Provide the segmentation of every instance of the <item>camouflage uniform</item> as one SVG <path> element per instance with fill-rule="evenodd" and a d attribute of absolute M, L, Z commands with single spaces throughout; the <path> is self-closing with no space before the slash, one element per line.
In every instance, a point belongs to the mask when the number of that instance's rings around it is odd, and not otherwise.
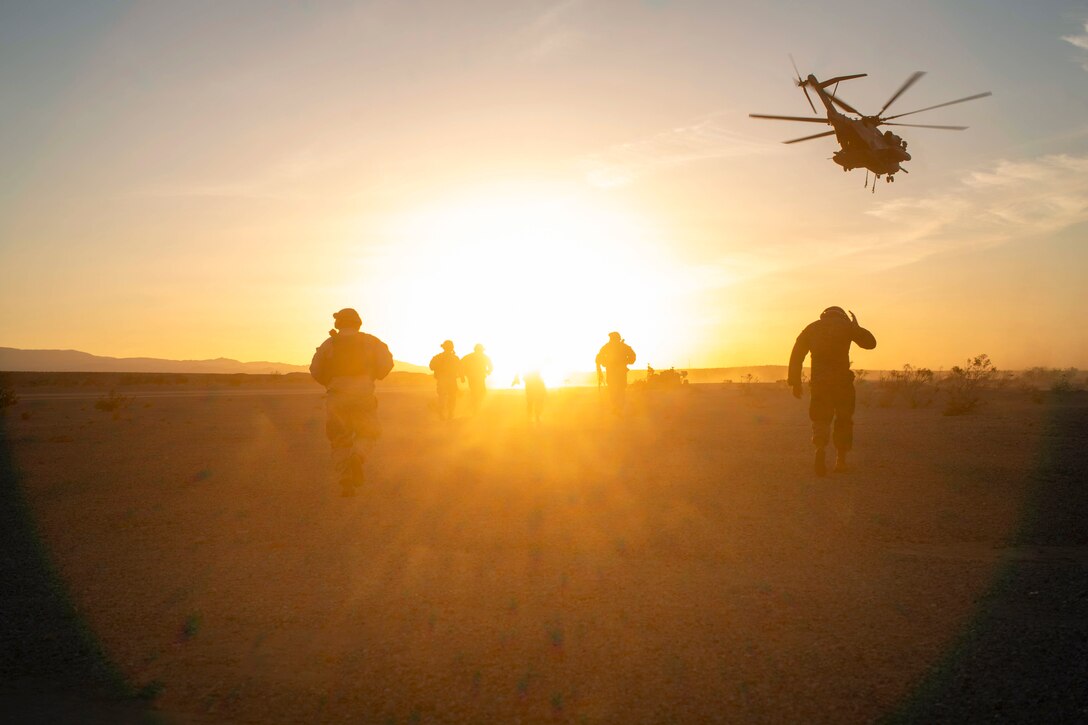
<path fill-rule="evenodd" d="M 596 357 L 596 364 L 599 376 L 602 365 L 606 370 L 606 380 L 613 411 L 620 414 L 624 407 L 627 382 L 628 365 L 635 363 L 636 355 L 632 348 L 623 341 L 617 331 L 609 334 L 610 340 L 600 350 Z"/>
<path fill-rule="evenodd" d="M 334 468 L 341 483 L 347 487 L 356 485 L 362 481 L 362 465 L 381 432 L 381 428 L 377 413 L 377 400 L 374 394 L 374 381 L 384 379 L 393 368 L 393 358 L 386 344 L 372 335 L 349 329 L 331 335 L 315 352 L 310 367 L 311 376 L 327 388 L 326 404 L 327 410 L 326 433 L 331 445 Z"/>
<path fill-rule="evenodd" d="M 854 374 L 850 369 L 849 351 L 851 342 L 866 350 L 876 347 L 875 337 L 837 306 L 822 312 L 820 319 L 808 325 L 799 335 L 792 350 L 789 364 L 788 383 L 796 391 L 800 390 L 803 361 L 808 353 L 812 354 L 809 416 L 812 423 L 812 443 L 818 449 L 823 449 L 832 440 L 841 457 L 853 447 L 853 415 L 855 408 Z"/>

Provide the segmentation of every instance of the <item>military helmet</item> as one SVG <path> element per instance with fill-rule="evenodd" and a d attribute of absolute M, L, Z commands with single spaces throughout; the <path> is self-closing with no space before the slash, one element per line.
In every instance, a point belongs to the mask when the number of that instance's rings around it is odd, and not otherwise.
<path fill-rule="evenodd" d="M 826 308 L 821 314 L 819 319 L 823 320 L 839 318 L 846 321 L 850 321 L 850 319 L 846 312 L 841 307 L 835 306 Z"/>
<path fill-rule="evenodd" d="M 344 327 L 354 328 L 361 327 L 362 322 L 360 316 L 356 310 L 352 308 L 345 308 L 332 314 L 337 328 Z"/>

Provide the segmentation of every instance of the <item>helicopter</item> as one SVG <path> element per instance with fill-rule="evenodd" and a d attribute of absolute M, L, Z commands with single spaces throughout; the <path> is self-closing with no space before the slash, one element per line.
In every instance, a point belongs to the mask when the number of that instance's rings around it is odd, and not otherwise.
<path fill-rule="evenodd" d="M 789 144 L 835 135 L 840 147 L 831 158 L 844 172 L 859 168 L 866 168 L 866 187 L 869 172 L 874 173 L 873 191 L 877 181 L 883 175 L 887 182 L 893 182 L 896 172 L 909 173 L 901 164 L 912 159 L 907 150 L 907 142 L 890 130 L 880 131 L 879 126 L 907 126 L 946 130 L 966 130 L 966 126 L 890 123 L 894 119 L 993 95 L 989 91 L 916 110 L 890 116 L 883 115 L 893 103 L 926 73 L 915 71 L 899 88 L 876 114 L 865 115 L 835 95 L 840 82 L 865 77 L 866 73 L 838 76 L 821 82 L 811 73 L 803 80 L 794 63 L 795 84 L 802 89 L 814 114 L 818 114 L 808 91 L 811 87 L 826 108 L 827 118 L 756 114 L 748 114 L 753 118 L 827 124 L 832 126 L 832 130 L 782 142 Z M 841 112 L 837 108 L 860 117 L 853 118 Z"/>

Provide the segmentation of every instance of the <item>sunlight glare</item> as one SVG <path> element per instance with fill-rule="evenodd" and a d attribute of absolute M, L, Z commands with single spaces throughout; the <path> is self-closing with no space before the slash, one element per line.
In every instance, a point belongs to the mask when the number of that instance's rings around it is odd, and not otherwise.
<path fill-rule="evenodd" d="M 643 341 L 668 339 L 667 326 L 681 282 L 661 244 L 653 244 L 652 226 L 633 212 L 601 202 L 591 205 L 582 197 L 552 193 L 495 192 L 464 197 L 408 211 L 394 219 L 382 258 L 368 263 L 380 265 L 384 288 L 398 303 L 387 311 L 404 327 L 406 348 L 399 357 L 426 364 L 445 337 L 453 340 L 461 357 L 483 343 L 496 368 L 490 386 L 505 387 L 529 370 L 539 369 L 550 386 L 563 384 L 572 372 L 592 370 L 594 355 L 612 329 Z"/>

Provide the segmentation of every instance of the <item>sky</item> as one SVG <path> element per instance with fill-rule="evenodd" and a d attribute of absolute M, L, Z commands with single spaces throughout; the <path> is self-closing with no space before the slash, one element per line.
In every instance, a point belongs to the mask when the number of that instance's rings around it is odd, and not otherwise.
<path fill-rule="evenodd" d="M 796 333 L 832 304 L 852 310 L 879 341 L 875 351 L 854 351 L 855 366 L 877 370 L 912 365 L 946 369 L 984 352 L 1003 370 L 1039 365 L 1088 368 L 1085 277 L 1088 270 L 1088 3 L 979 0 L 952 2 L 489 1 L 485 2 L 3 2 L 0 9 L 0 346 L 181 359 L 233 358 L 306 364 L 341 307 L 353 306 L 399 360 L 424 365 L 448 337 L 462 354 L 482 342 L 502 371 L 540 367 L 553 372 L 587 368 L 612 329 L 620 331 L 645 363 L 661 368 L 785 364 Z M 810 125 L 750 119 L 749 112 L 807 116 L 811 111 L 792 79 L 791 54 L 804 75 L 869 74 L 841 85 L 839 95 L 864 112 L 875 113 L 914 70 L 928 73 L 891 107 L 900 113 L 985 91 L 994 96 L 921 114 L 906 121 L 971 127 L 963 132 L 901 128 L 913 158 L 894 182 L 868 191 L 862 170 L 845 173 L 830 161 L 834 138 L 784 146 L 781 141 L 814 132 Z"/>

